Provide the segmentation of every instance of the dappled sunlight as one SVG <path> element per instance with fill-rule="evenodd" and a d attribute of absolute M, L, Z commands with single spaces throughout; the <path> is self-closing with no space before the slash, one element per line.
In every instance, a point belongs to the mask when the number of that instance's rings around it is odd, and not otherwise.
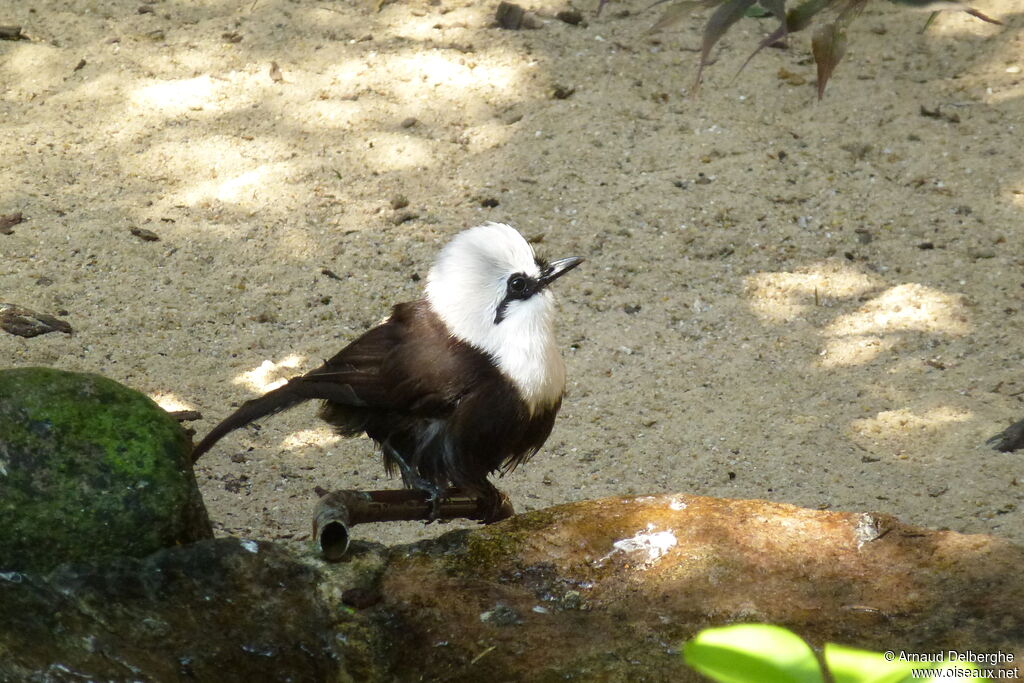
<path fill-rule="evenodd" d="M 400 94 L 409 94 L 410 89 L 424 95 L 436 94 L 446 97 L 457 95 L 468 89 L 502 92 L 514 90 L 519 83 L 519 69 L 495 63 L 487 64 L 485 55 L 474 55 L 471 59 L 452 50 L 451 54 L 436 52 L 424 52 L 390 57 L 388 67 L 394 76 L 406 82 L 398 87 Z"/>
<path fill-rule="evenodd" d="M 378 163 L 377 170 L 382 171 L 408 169 L 432 164 L 433 159 L 431 152 L 432 141 L 420 139 L 412 136 L 400 134 L 376 133 L 372 137 L 374 154 Z"/>
<path fill-rule="evenodd" d="M 1003 31 L 1005 27 L 986 22 L 967 13 L 951 6 L 945 11 L 941 11 L 929 25 L 924 33 L 925 37 L 937 43 L 968 37 L 986 37 L 993 36 Z M 910 6 L 900 6 L 899 11 L 909 12 L 916 11 L 920 15 L 922 23 L 926 21 L 930 13 L 935 8 L 924 6 L 916 9 Z M 1004 21 L 1006 17 L 990 9 L 985 8 L 984 4 L 970 3 L 964 5 L 974 6 L 985 12 L 987 16 L 998 21 Z"/>
<path fill-rule="evenodd" d="M 284 385 L 290 377 L 295 374 L 295 369 L 301 366 L 305 359 L 298 355 L 291 355 L 276 363 L 267 359 L 255 369 L 241 373 L 233 380 L 233 384 L 241 384 L 258 393 L 264 393 Z"/>
<path fill-rule="evenodd" d="M 854 335 L 829 339 L 821 352 L 820 364 L 823 368 L 866 364 L 882 353 L 893 349 L 897 341 L 893 336 L 881 337 L 873 335 Z"/>
<path fill-rule="evenodd" d="M 960 296 L 946 294 L 938 290 L 914 283 L 910 283 L 893 287 L 873 298 L 854 313 L 840 316 L 822 331 L 828 336 L 864 335 L 905 331 L 926 332 L 957 335 L 967 333 L 970 329 Z"/>
<path fill-rule="evenodd" d="M 161 392 L 156 392 L 147 395 L 164 410 L 168 412 L 189 410 L 193 410 L 197 407 L 192 403 L 183 400 L 173 393 Z"/>
<path fill-rule="evenodd" d="M 327 129 L 334 128 L 340 128 L 345 129 L 363 123 L 372 117 L 365 106 L 356 100 L 347 99 L 337 100 L 323 99 L 308 104 L 304 113 L 309 121 L 313 121 Z"/>
<path fill-rule="evenodd" d="M 964 335 L 971 330 L 963 298 L 916 283 L 901 284 L 882 290 L 882 279 L 843 263 L 828 261 L 794 272 L 760 273 L 749 276 L 745 282 L 750 309 L 765 322 L 784 324 L 815 313 L 819 320 L 823 309 L 841 306 L 849 310 L 850 300 L 865 302 L 854 311 L 838 314 L 819 331 L 825 343 L 819 354 L 819 365 L 828 368 L 866 364 L 896 347 L 904 333 L 926 333 L 946 335 Z"/>
<path fill-rule="evenodd" d="M 470 106 L 479 97 L 510 98 L 521 89 L 527 67 L 502 63 L 499 55 L 491 56 L 485 53 L 464 54 L 454 50 L 414 50 L 399 54 L 372 54 L 364 60 L 353 60 L 337 65 L 331 74 L 333 86 L 349 89 L 348 96 L 354 96 L 359 90 L 370 89 L 406 102 L 419 102 L 436 108 L 443 104 L 447 107 L 454 103 Z"/>
<path fill-rule="evenodd" d="M 327 427 L 306 429 L 291 434 L 283 440 L 281 446 L 282 450 L 293 451 L 304 449 L 311 446 L 324 447 L 331 445 L 341 440 L 341 437 Z"/>
<path fill-rule="evenodd" d="M 883 444 L 897 451 L 902 447 L 913 445 L 915 441 L 926 439 L 951 424 L 966 422 L 974 417 L 972 411 L 950 406 L 939 406 L 917 412 L 904 408 L 879 412 L 874 417 L 855 420 L 850 425 L 855 439 L 865 446 Z"/>
<path fill-rule="evenodd" d="M 169 141 L 154 145 L 142 154 L 122 162 L 128 171 L 138 175 L 163 181 L 170 203 L 192 206 L 213 201 L 227 203 L 254 210 L 266 207 L 284 193 L 288 179 L 295 170 L 295 162 L 291 160 L 259 163 L 249 156 L 286 155 L 283 145 L 266 146 L 261 144 L 255 151 L 250 151 L 257 143 L 248 145 L 232 136 L 211 136 L 184 146 L 179 141 Z M 174 179 L 179 179 L 180 185 L 175 187 Z"/>
<path fill-rule="evenodd" d="M 41 43 L 24 43 L 8 49 L 0 63 L 0 82 L 4 82 L 4 88 L 10 88 L 15 92 L 39 92 L 45 89 L 58 87 L 65 79 L 67 74 L 66 56 L 59 48 Z"/>
<path fill-rule="evenodd" d="M 746 282 L 750 305 L 755 314 L 767 321 L 779 323 L 789 321 L 803 314 L 816 305 L 830 305 L 833 299 L 855 297 L 878 286 L 880 280 L 842 264 L 827 262 L 796 272 L 759 273 L 748 277 Z"/>
<path fill-rule="evenodd" d="M 205 75 L 193 78 L 174 80 L 161 80 L 151 81 L 138 88 L 129 96 L 129 100 L 136 105 L 148 109 L 154 109 L 163 114 L 176 114 L 200 107 L 205 109 L 217 106 L 219 98 L 227 88 L 228 83 L 216 81 Z"/>
<path fill-rule="evenodd" d="M 187 205 L 194 205 L 213 200 L 227 203 L 238 204 L 250 203 L 259 204 L 260 192 L 270 193 L 263 200 L 270 201 L 275 194 L 267 181 L 274 175 L 275 185 L 282 180 L 284 175 L 279 168 L 275 170 L 275 165 L 263 165 L 226 179 L 219 179 L 196 183 L 180 193 L 180 200 Z"/>
<path fill-rule="evenodd" d="M 1024 179 L 1018 182 L 1018 186 L 1011 191 L 1011 202 L 1018 208 L 1024 210 Z"/>

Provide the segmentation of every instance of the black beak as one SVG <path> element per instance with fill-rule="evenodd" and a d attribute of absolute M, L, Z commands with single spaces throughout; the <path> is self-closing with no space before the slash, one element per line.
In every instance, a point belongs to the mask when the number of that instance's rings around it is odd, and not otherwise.
<path fill-rule="evenodd" d="M 585 260 L 581 257 L 568 257 L 551 262 L 544 268 L 538 281 L 540 288 L 546 287 L 563 275 L 567 273 Z"/>

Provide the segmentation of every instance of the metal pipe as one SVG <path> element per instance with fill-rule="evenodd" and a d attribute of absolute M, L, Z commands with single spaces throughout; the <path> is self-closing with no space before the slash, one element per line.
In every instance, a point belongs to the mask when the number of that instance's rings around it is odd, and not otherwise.
<path fill-rule="evenodd" d="M 461 489 L 453 488 L 447 490 L 435 516 L 431 518 L 432 506 L 425 492 L 408 489 L 367 491 L 345 490 L 330 492 L 318 487 L 314 490 L 321 496 L 314 513 L 313 536 L 325 559 L 332 562 L 341 560 L 349 548 L 351 527 L 361 523 L 393 521 L 440 521 L 463 518 L 489 523 L 510 517 L 514 514 L 514 509 L 508 497 L 503 492 L 497 514 L 483 499 L 467 495 Z"/>

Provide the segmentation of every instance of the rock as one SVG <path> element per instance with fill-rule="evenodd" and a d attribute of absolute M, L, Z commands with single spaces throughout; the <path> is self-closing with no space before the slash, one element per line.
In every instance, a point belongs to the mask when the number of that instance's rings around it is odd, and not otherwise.
<path fill-rule="evenodd" d="M 576 26 L 581 25 L 586 26 L 582 13 L 578 10 L 574 8 L 569 8 L 567 9 L 561 10 L 556 13 L 556 18 L 565 23 Z"/>
<path fill-rule="evenodd" d="M 497 7 L 495 14 L 495 21 L 499 27 L 507 30 L 534 29 L 540 28 L 542 24 L 535 15 L 516 4 L 502 0 Z"/>
<path fill-rule="evenodd" d="M 875 650 L 930 652 L 953 649 L 1024 654 L 1024 580 L 1019 571 L 1024 549 L 997 538 L 924 530 L 883 515 L 828 512 L 760 501 L 736 501 L 684 495 L 663 495 L 580 502 L 525 514 L 481 529 L 452 533 L 393 554 L 381 584 L 382 601 L 376 608 L 388 614 L 393 634 L 403 640 L 395 678 L 408 681 L 423 672 L 445 680 L 640 680 L 661 681 L 705 681 L 684 665 L 677 649 L 703 627 L 739 621 L 785 625 L 818 647 L 827 641 Z M 498 605 L 521 621 L 499 625 L 480 618 Z"/>
<path fill-rule="evenodd" d="M 1024 549 L 995 537 L 926 530 L 879 514 L 826 512 L 761 501 L 726 500 L 684 495 L 662 495 L 586 501 L 527 513 L 487 527 L 451 532 L 433 540 L 390 549 L 361 543 L 342 563 L 318 562 L 309 546 L 222 539 L 162 550 L 147 558 L 62 568 L 47 576 L 0 572 L 0 680 L 118 680 L 265 680 L 269 670 L 276 680 L 613 681 L 701 681 L 678 654 L 681 644 L 705 627 L 734 622 L 770 622 L 790 628 L 816 646 L 828 641 L 869 649 L 913 652 L 966 651 L 1024 655 Z"/>
<path fill-rule="evenodd" d="M 0 571 L 45 571 L 65 562 L 80 562 L 113 556 L 144 556 L 161 548 L 211 537 L 212 531 L 192 472 L 189 443 L 177 422 L 146 396 L 100 376 L 43 368 L 0 370 Z"/>
<path fill-rule="evenodd" d="M 0 582 L 0 680 L 188 681 L 316 681 L 375 680 L 363 663 L 367 654 L 345 647 L 341 639 L 357 620 L 341 610 L 333 614 L 318 592 L 319 572 L 296 559 L 284 547 L 238 539 L 218 539 L 162 550 L 144 559 L 120 559 L 99 564 L 62 567 L 49 577 L 21 575 Z M 373 645 L 371 636 L 354 634 L 351 641 Z M 350 678 L 337 675 L 343 665 L 354 673 Z"/>
<path fill-rule="evenodd" d="M 59 331 L 69 335 L 73 333 L 72 327 L 65 321 L 48 314 L 42 314 L 14 304 L 0 303 L 0 329 L 14 335 L 29 338 L 55 331 Z"/>

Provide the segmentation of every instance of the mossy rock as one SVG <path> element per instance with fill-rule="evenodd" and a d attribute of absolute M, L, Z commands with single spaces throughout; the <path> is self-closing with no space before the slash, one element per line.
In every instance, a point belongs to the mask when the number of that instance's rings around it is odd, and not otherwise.
<path fill-rule="evenodd" d="M 65 562 L 83 562 L 114 556 L 141 557 L 159 549 L 213 536 L 192 469 L 189 441 L 177 422 L 146 396 L 102 376 L 43 368 L 0 370 L 0 571 L 46 571 Z"/>

